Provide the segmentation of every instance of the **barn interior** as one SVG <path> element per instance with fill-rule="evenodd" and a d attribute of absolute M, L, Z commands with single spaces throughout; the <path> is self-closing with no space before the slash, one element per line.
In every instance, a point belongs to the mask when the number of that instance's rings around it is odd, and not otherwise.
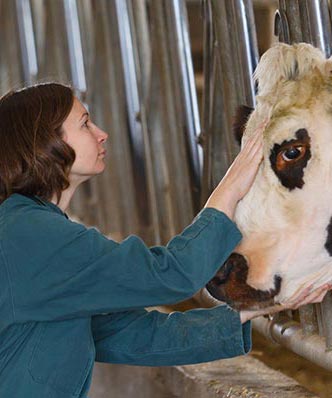
<path fill-rule="evenodd" d="M 255 106 L 255 90 L 252 75 L 262 54 L 277 41 L 289 43 L 308 42 L 321 49 L 330 58 L 332 50 L 332 25 L 330 0 L 290 0 L 0 0 L 0 96 L 11 89 L 53 80 L 72 84 L 79 99 L 87 106 L 97 125 L 110 134 L 107 144 L 107 167 L 104 173 L 86 182 L 77 190 L 69 212 L 70 218 L 96 228 L 117 242 L 132 234 L 138 235 L 149 245 L 164 245 L 191 222 L 240 150 L 231 133 L 233 116 L 239 105 Z M 253 321 L 253 351 L 245 357 L 198 365 L 154 368 L 103 364 L 96 363 L 89 398 L 238 397 L 313 397 L 332 398 L 332 294 L 328 293 L 322 304 L 313 304 L 272 317 L 263 317 Z M 191 300 L 158 310 L 167 312 L 204 306 L 198 295 Z"/>

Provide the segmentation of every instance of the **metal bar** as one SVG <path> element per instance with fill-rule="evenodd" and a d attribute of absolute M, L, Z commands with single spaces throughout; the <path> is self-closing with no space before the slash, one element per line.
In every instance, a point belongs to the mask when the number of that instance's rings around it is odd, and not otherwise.
<path fill-rule="evenodd" d="M 83 53 L 80 30 L 77 6 L 76 0 L 63 0 L 64 11 L 66 28 L 69 50 L 69 57 L 71 70 L 71 74 L 73 82 L 75 89 L 79 91 L 79 94 L 82 100 L 85 101 L 85 95 L 87 87 L 85 73 Z"/>
<path fill-rule="evenodd" d="M 241 68 L 242 85 L 244 92 L 244 97 L 247 105 L 251 107 L 255 107 L 255 89 L 252 77 L 254 71 L 257 66 L 259 58 L 256 33 L 253 10 L 253 5 L 251 0 L 237 0 L 232 2 L 234 19 L 236 26 L 238 47 L 238 57 L 240 61 L 239 64 Z"/>
<path fill-rule="evenodd" d="M 141 124 L 139 119 L 140 111 L 140 103 L 138 89 L 138 84 L 135 65 L 132 33 L 131 32 L 129 13 L 127 1 L 119 0 L 115 0 L 114 2 L 118 23 L 120 45 L 124 75 L 124 82 L 126 95 L 129 129 L 133 153 L 134 172 L 136 184 L 142 194 L 139 202 L 145 210 L 145 213 L 148 214 L 147 208 L 148 202 L 145 196 L 147 189 L 145 176 L 144 155 L 144 144 Z"/>
<path fill-rule="evenodd" d="M 290 44 L 304 41 L 303 32 L 303 21 L 302 23 L 303 14 L 300 13 L 299 4 L 299 0 L 279 0 L 279 11 L 281 19 L 279 34 L 279 40 Z M 287 27 L 287 32 L 282 31 Z"/>
<path fill-rule="evenodd" d="M 194 188 L 199 195 L 200 189 L 202 173 L 202 150 L 198 144 L 198 138 L 201 131 L 199 113 L 197 99 L 194 76 L 193 64 L 191 54 L 190 42 L 188 29 L 188 18 L 184 0 L 172 0 L 172 6 L 173 10 L 176 41 L 179 63 L 179 68 L 181 75 L 179 81 L 183 87 L 182 94 L 184 98 L 184 105 L 185 121 L 190 151 L 191 170 L 193 174 L 193 180 Z"/>
<path fill-rule="evenodd" d="M 239 148 L 231 134 L 232 130 L 232 118 L 238 105 L 243 104 L 242 95 L 241 78 L 239 75 L 237 44 L 237 34 L 234 22 L 233 9 L 232 2 L 223 2 L 211 0 L 212 13 L 215 42 L 215 52 L 216 60 L 214 65 L 219 67 L 214 69 L 216 74 L 215 81 L 218 85 L 212 88 L 214 92 L 213 96 L 214 100 L 211 104 L 212 120 L 218 124 L 211 124 L 210 129 L 215 137 L 211 139 L 219 144 L 214 143 L 212 146 L 212 170 L 214 185 L 220 180 L 227 170 L 229 165 L 238 152 Z M 214 116 L 219 113 L 220 123 Z M 229 36 L 229 28 L 233 31 L 231 38 Z M 215 103 L 217 99 L 219 104 Z M 218 91 L 217 97 L 215 96 Z"/>
<path fill-rule="evenodd" d="M 252 79 L 252 73 L 258 63 L 258 51 L 255 27 L 253 15 L 253 5 L 251 0 L 235 0 L 231 2 L 221 2 L 217 0 L 210 0 L 205 2 L 205 14 L 210 19 L 204 23 L 211 25 L 206 30 L 213 29 L 212 39 L 214 42 L 213 55 L 218 61 L 213 61 L 215 77 L 211 78 L 211 70 L 204 69 L 205 82 L 212 85 L 208 89 L 210 94 L 204 98 L 204 107 L 210 106 L 209 111 L 204 109 L 204 123 L 205 141 L 209 140 L 208 158 L 204 157 L 204 162 L 208 162 L 207 168 L 210 169 L 211 178 L 207 176 L 206 167 L 204 173 L 204 184 L 208 184 L 209 188 L 203 187 L 203 191 L 208 192 L 218 183 L 227 170 L 229 165 L 238 152 L 239 148 L 232 134 L 233 115 L 239 105 L 245 105 L 253 107 L 255 102 L 255 90 Z M 205 49 L 211 51 L 206 44 Z M 205 53 L 205 57 L 212 55 Z M 212 136 L 207 137 L 210 131 Z M 213 78 L 214 84 L 210 84 Z M 214 116 L 218 114 L 218 120 Z"/>
<path fill-rule="evenodd" d="M 161 244 L 161 224 L 158 212 L 156 185 L 153 173 L 152 150 L 148 132 L 149 128 L 148 124 L 149 96 L 151 86 L 152 72 L 151 57 L 152 50 L 149 29 L 149 20 L 147 10 L 147 4 L 146 0 L 136 0 L 128 2 L 130 13 L 131 24 L 133 31 L 132 37 L 135 51 L 135 61 L 136 71 L 138 78 L 137 83 L 138 85 L 137 90 L 139 95 L 140 107 L 139 120 L 141 124 L 144 146 L 145 165 L 148 195 L 150 207 L 149 209 L 151 222 L 150 225 L 146 224 L 146 229 L 149 228 L 146 235 L 149 237 L 149 241 L 154 244 Z"/>
<path fill-rule="evenodd" d="M 138 214 L 140 227 L 146 230 L 152 225 L 154 234 L 154 241 L 160 243 L 160 232 L 155 200 L 155 190 L 152 173 L 150 156 L 151 152 L 147 134 L 147 128 L 145 110 L 144 105 L 140 98 L 139 71 L 140 70 L 139 59 L 135 37 L 135 31 L 133 27 L 133 16 L 132 3 L 121 0 L 115 0 L 114 4 L 117 17 L 122 64 L 124 76 L 124 82 L 126 97 L 130 139 L 132 145 L 133 167 L 134 181 L 138 203 Z"/>
<path fill-rule="evenodd" d="M 212 15 L 211 2 L 208 0 L 203 0 L 202 7 L 202 11 L 204 23 L 203 28 L 203 51 L 204 55 L 203 60 L 203 65 L 204 87 L 202 101 L 202 131 L 200 139 L 200 142 L 203 148 L 203 176 L 201 192 L 201 206 L 205 203 L 213 188 L 212 179 L 212 162 L 210 120 L 212 105 L 211 91 L 213 86 L 211 81 L 213 77 L 213 61 L 215 57 L 213 44 L 214 38 L 212 23 Z"/>
<path fill-rule="evenodd" d="M 278 343 L 305 358 L 328 370 L 332 371 L 332 352 L 327 352 L 324 338 L 315 334 L 306 337 L 299 323 L 292 320 L 287 317 L 279 316 L 275 322 L 262 317 L 257 318 L 252 321 L 254 328 L 266 337 Z"/>
<path fill-rule="evenodd" d="M 320 304 L 316 304 L 315 306 L 316 314 L 317 319 L 318 333 L 320 336 L 324 336 L 324 329 L 325 329 L 323 317 L 322 308 Z"/>
<path fill-rule="evenodd" d="M 300 308 L 299 309 L 299 313 L 302 329 L 303 327 L 303 333 L 307 336 L 317 333 L 318 333 L 319 329 L 318 328 L 316 310 L 315 312 L 315 307 L 312 303 L 311 305 L 307 305 Z"/>
<path fill-rule="evenodd" d="M 16 13 L 18 24 L 19 38 L 20 44 L 24 84 L 32 84 L 36 80 L 38 73 L 38 67 L 36 47 L 31 8 L 30 4 L 30 0 L 16 0 Z"/>
<path fill-rule="evenodd" d="M 135 30 L 137 43 L 139 43 L 137 50 L 138 51 L 140 71 L 140 82 L 141 96 L 145 104 L 148 98 L 151 80 L 151 71 L 152 67 L 151 62 L 151 43 L 149 31 L 149 22 L 147 8 L 147 0 L 132 0 L 132 5 L 133 15 L 135 22 Z"/>
<path fill-rule="evenodd" d="M 162 242 L 166 243 L 169 238 L 182 229 L 191 221 L 194 214 L 194 205 L 190 165 L 188 158 L 188 145 L 186 141 L 186 131 L 183 101 L 183 88 L 181 84 L 181 73 L 179 69 L 178 53 L 176 44 L 177 38 L 175 32 L 173 6 L 171 1 L 155 0 L 149 3 L 149 14 L 151 30 L 152 62 L 153 68 L 148 107 L 149 136 L 151 144 L 154 150 L 152 155 L 157 197 L 158 208 L 161 225 Z"/>
<path fill-rule="evenodd" d="M 304 1 L 299 1 L 300 12 L 303 7 L 307 10 L 308 19 L 306 24 L 309 28 L 310 34 L 310 42 L 316 47 L 320 48 L 326 55 L 328 58 L 331 54 L 331 43 L 332 41 L 331 26 L 329 18 L 329 9 L 328 0 L 308 0 Z"/>
<path fill-rule="evenodd" d="M 326 346 L 327 350 L 332 351 L 332 293 L 328 292 L 323 301 L 321 305 L 322 312 L 323 316 L 324 331 L 324 335 L 326 339 Z"/>
<path fill-rule="evenodd" d="M 143 158 L 143 143 L 142 134 L 137 133 L 141 130 L 139 121 L 137 119 L 137 115 L 139 115 L 140 109 L 140 105 L 138 87 L 135 65 L 133 43 L 127 1 L 119 0 L 115 0 L 115 4 L 119 27 L 119 32 L 120 46 L 123 59 L 123 63 L 124 73 L 127 79 L 125 79 L 125 88 L 127 96 L 129 119 L 134 146 L 137 151 L 137 155 L 139 158 Z"/>

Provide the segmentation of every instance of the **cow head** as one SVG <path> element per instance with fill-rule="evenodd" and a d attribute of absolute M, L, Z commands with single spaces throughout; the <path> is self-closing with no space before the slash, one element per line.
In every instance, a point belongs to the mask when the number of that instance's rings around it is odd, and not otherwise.
<path fill-rule="evenodd" d="M 242 146 L 264 119 L 268 118 L 269 122 L 264 132 L 264 157 L 253 185 L 247 195 L 239 202 L 235 215 L 235 221 L 243 235 L 243 239 L 217 274 L 206 286 L 208 291 L 214 298 L 226 302 L 236 309 L 257 309 L 285 301 L 297 291 L 313 283 L 317 287 L 332 280 L 332 96 L 332 60 L 326 59 L 320 51 L 308 44 L 301 43 L 294 45 L 278 44 L 263 55 L 255 73 L 258 84 L 257 106 L 250 115 L 242 111 L 242 120 L 237 121 L 237 135 L 243 126 Z"/>

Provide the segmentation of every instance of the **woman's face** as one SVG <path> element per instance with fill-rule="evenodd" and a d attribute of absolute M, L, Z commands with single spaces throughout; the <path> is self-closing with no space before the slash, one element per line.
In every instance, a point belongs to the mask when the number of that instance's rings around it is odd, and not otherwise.
<path fill-rule="evenodd" d="M 73 148 L 76 154 L 76 157 L 71 169 L 69 176 L 70 181 L 79 183 L 84 181 L 95 175 L 100 174 L 105 168 L 104 158 L 106 153 L 103 144 L 107 141 L 108 134 L 99 128 L 90 120 L 88 112 L 81 102 L 75 97 L 73 106 L 67 118 L 62 125 L 64 133 L 63 138 L 65 142 Z"/>

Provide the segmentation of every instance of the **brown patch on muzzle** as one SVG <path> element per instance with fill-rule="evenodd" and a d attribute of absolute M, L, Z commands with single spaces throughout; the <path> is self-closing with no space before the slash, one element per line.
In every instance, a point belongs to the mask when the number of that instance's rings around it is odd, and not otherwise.
<path fill-rule="evenodd" d="M 246 259 L 241 255 L 237 253 L 233 253 L 219 270 L 215 276 L 206 286 L 207 289 L 211 296 L 226 303 L 236 310 L 253 310 L 274 305 L 274 297 L 279 293 L 282 279 L 279 275 L 275 275 L 274 280 L 275 288 L 265 291 L 255 289 L 246 283 L 248 274 L 248 267 Z"/>

